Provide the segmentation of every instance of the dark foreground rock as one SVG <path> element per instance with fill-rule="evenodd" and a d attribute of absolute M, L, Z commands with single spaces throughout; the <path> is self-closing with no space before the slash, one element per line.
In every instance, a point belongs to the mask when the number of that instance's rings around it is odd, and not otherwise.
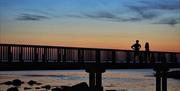
<path fill-rule="evenodd" d="M 35 89 L 40 89 L 40 87 L 36 87 Z"/>
<path fill-rule="evenodd" d="M 21 86 L 24 82 L 18 79 L 14 79 L 14 80 L 1 83 L 0 84 L 8 85 Z"/>
<path fill-rule="evenodd" d="M 12 87 L 8 89 L 6 90 L 8 91 L 19 91 L 17 87 Z"/>
<path fill-rule="evenodd" d="M 13 81 L 7 81 L 0 84 L 8 85 L 21 86 L 24 82 L 18 79 L 14 79 Z"/>
<path fill-rule="evenodd" d="M 8 85 L 12 85 L 12 81 L 5 81 L 7 82 L 0 83 L 1 84 Z"/>
<path fill-rule="evenodd" d="M 81 82 L 83 83 L 79 83 L 70 87 L 71 86 L 61 86 L 61 88 L 55 87 L 57 88 L 52 89 L 52 91 L 90 91 L 90 90 L 87 83 L 85 82 Z"/>
<path fill-rule="evenodd" d="M 53 88 L 52 91 L 63 91 L 62 88 L 61 88 L 55 87 L 57 88 Z"/>
<path fill-rule="evenodd" d="M 71 91 L 71 87 L 69 86 L 61 86 L 62 90 L 63 91 Z"/>
<path fill-rule="evenodd" d="M 82 83 L 77 84 L 71 87 L 71 91 L 88 91 L 89 89 L 88 84 L 86 82 L 82 82 Z"/>
<path fill-rule="evenodd" d="M 42 86 L 41 88 L 50 89 L 52 87 L 49 85 L 44 85 L 46 86 Z"/>
<path fill-rule="evenodd" d="M 18 79 L 16 79 L 12 81 L 12 85 L 17 86 L 21 86 L 24 82 Z"/>
<path fill-rule="evenodd" d="M 37 81 L 29 80 L 31 81 L 27 82 L 30 86 L 35 85 L 40 85 L 42 84 L 37 82 Z"/>
<path fill-rule="evenodd" d="M 28 90 L 33 88 L 28 87 L 24 87 L 24 90 Z"/>

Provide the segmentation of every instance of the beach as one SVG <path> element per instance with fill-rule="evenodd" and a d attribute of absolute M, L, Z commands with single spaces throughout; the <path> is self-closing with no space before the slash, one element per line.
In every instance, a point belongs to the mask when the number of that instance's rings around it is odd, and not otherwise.
<path fill-rule="evenodd" d="M 7 81 L 11 81 L 15 79 L 19 79 L 24 82 L 19 88 L 18 87 L 19 91 L 51 91 L 51 89 L 48 90 L 40 87 L 44 86 L 49 85 L 53 88 L 63 86 L 71 86 L 77 84 L 81 82 L 87 82 L 87 84 L 89 79 L 88 76 L 90 75 L 83 70 L 41 70 L 39 71 L 0 71 L 0 83 L 6 82 Z M 103 78 L 103 86 L 105 90 L 109 90 L 126 91 L 155 91 L 155 77 L 153 77 L 153 75 L 154 71 L 151 69 L 143 69 L 135 70 L 127 69 L 125 70 L 106 70 L 106 72 L 102 74 Z M 168 78 L 168 91 L 178 91 L 179 88 L 180 90 L 180 80 L 171 78 Z M 5 91 L 9 88 L 13 86 L 11 85 L 0 84 L 0 91 Z M 31 79 L 32 80 L 33 80 L 43 84 L 30 86 L 28 83 Z M 30 89 L 25 89 L 25 88 L 29 88 Z"/>

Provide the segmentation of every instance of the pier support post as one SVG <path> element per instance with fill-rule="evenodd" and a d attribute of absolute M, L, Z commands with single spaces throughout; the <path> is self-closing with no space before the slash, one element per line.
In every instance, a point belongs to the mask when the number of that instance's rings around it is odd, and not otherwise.
<path fill-rule="evenodd" d="M 161 73 L 158 69 L 156 72 L 156 91 L 161 91 Z"/>
<path fill-rule="evenodd" d="M 162 72 L 162 91 L 167 91 L 167 73 L 169 69 L 164 69 Z"/>
<path fill-rule="evenodd" d="M 156 65 L 154 69 L 155 72 L 156 70 L 156 91 L 167 91 L 167 73 L 169 69 L 165 64 L 160 64 L 162 65 Z"/>
<path fill-rule="evenodd" d="M 105 69 L 99 68 L 90 68 L 85 70 L 87 71 L 85 72 L 89 73 L 89 86 L 91 90 L 92 91 L 103 91 L 102 80 L 102 73 L 105 72 Z"/>
<path fill-rule="evenodd" d="M 94 87 L 96 85 L 95 82 L 96 81 L 95 77 L 95 73 L 94 72 L 90 72 L 92 73 L 89 73 L 89 85 L 90 87 Z"/>
<path fill-rule="evenodd" d="M 99 72 L 97 73 L 96 74 L 96 84 L 98 87 L 102 86 L 102 74 L 103 73 Z"/>

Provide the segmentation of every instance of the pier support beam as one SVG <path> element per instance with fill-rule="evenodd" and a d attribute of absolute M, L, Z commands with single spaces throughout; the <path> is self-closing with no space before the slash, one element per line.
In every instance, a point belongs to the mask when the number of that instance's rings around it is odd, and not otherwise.
<path fill-rule="evenodd" d="M 169 69 L 164 69 L 162 72 L 162 91 L 167 91 L 167 73 Z"/>
<path fill-rule="evenodd" d="M 91 73 L 89 73 L 89 85 L 90 87 L 94 87 L 96 85 L 95 81 L 96 83 L 95 74 L 94 72 Z"/>
<path fill-rule="evenodd" d="M 102 87 L 102 74 L 103 73 L 99 72 L 97 73 L 96 74 L 96 86 L 101 87 Z"/>
<path fill-rule="evenodd" d="M 156 72 L 156 91 L 161 91 L 161 73 L 158 69 Z"/>
<path fill-rule="evenodd" d="M 89 73 L 89 86 L 91 90 L 92 91 L 103 91 L 102 80 L 102 73 L 106 72 L 105 71 L 105 69 L 99 68 L 90 68 L 85 70 L 87 71 L 85 72 Z"/>
<path fill-rule="evenodd" d="M 154 69 L 155 72 L 156 70 L 156 91 L 167 91 L 167 72 L 169 71 L 168 67 L 165 67 L 167 66 L 160 64 L 162 65 L 156 65 Z"/>

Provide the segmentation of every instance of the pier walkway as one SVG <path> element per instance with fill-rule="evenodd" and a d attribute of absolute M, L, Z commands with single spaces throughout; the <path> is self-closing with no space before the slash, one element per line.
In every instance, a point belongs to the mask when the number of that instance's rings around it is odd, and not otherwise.
<path fill-rule="evenodd" d="M 72 70 L 85 69 L 89 74 L 89 87 L 95 91 L 101 91 L 103 90 L 102 83 L 102 73 L 104 73 L 106 69 L 141 69 L 152 68 L 155 72 L 156 70 L 156 91 L 167 91 L 167 73 L 169 69 L 174 68 L 180 68 L 180 52 L 168 52 L 152 51 L 148 52 L 144 51 L 136 52 L 136 56 L 134 56 L 135 52 L 131 50 L 108 49 L 98 48 L 85 48 L 75 47 L 53 46 L 31 45 L 13 44 L 0 44 L 0 70 L 55 70 Z"/>

